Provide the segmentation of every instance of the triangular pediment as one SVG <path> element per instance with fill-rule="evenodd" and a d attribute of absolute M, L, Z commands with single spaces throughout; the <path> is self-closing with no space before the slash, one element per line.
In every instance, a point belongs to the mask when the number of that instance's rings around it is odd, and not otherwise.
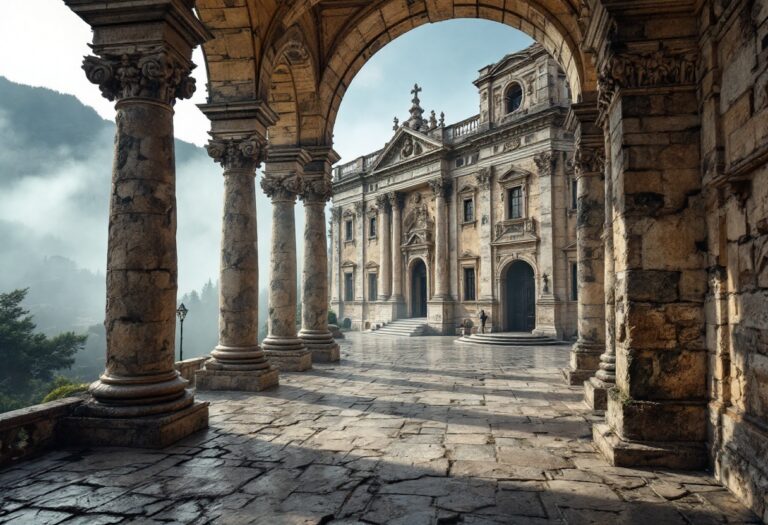
<path fill-rule="evenodd" d="M 373 169 L 375 171 L 394 165 L 413 160 L 442 148 L 443 144 L 439 141 L 424 134 L 406 127 L 402 126 L 397 131 L 384 149 L 378 157 Z"/>

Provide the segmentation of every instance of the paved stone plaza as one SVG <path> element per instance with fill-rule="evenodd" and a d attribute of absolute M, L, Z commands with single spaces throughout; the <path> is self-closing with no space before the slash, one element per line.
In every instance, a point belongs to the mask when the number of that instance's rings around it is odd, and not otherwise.
<path fill-rule="evenodd" d="M 567 365 L 568 347 L 497 348 L 455 345 L 449 337 L 391 338 L 355 333 L 342 343 L 341 363 L 316 366 L 309 372 L 282 374 L 280 388 L 259 394 L 207 392 L 199 397 L 212 403 L 210 427 L 163 451 L 119 449 L 59 450 L 0 472 L 0 523 L 29 524 L 171 523 L 344 524 L 582 524 L 672 524 L 761 523 L 707 473 L 613 468 L 596 454 L 591 443 L 591 423 L 596 419 L 582 402 L 583 389 L 564 386 L 560 369 Z"/>

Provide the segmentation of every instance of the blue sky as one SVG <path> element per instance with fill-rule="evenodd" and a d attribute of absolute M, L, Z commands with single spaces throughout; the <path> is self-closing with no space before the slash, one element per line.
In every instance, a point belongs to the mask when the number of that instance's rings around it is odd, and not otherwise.
<path fill-rule="evenodd" d="M 426 114 L 433 108 L 437 114 L 444 110 L 447 123 L 453 123 L 478 113 L 479 98 L 472 82 L 481 68 L 533 43 L 529 37 L 521 32 L 499 23 L 473 19 L 460 19 L 425 25 L 403 35 L 380 50 L 363 68 L 354 79 L 342 102 L 334 132 L 335 149 L 343 156 L 342 162 L 348 161 L 382 147 L 392 134 L 392 119 L 396 116 L 402 121 L 408 117 L 413 83 L 418 83 L 424 90 L 419 94 Z"/>

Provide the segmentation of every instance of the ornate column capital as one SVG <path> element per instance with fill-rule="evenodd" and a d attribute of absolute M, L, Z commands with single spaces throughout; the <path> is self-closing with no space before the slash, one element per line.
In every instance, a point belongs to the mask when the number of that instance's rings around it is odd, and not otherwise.
<path fill-rule="evenodd" d="M 552 154 L 553 153 L 548 151 L 537 154 L 534 158 L 534 161 L 536 165 L 541 176 L 551 176 L 553 172 L 556 162 L 556 156 Z"/>
<path fill-rule="evenodd" d="M 492 175 L 492 167 L 485 167 L 480 169 L 476 175 L 477 184 L 483 189 L 487 191 L 490 187 Z"/>
<path fill-rule="evenodd" d="M 260 181 L 261 188 L 268 197 L 274 201 L 295 201 L 297 195 L 301 192 L 302 182 L 301 178 L 297 175 L 281 176 L 266 174 Z"/>
<path fill-rule="evenodd" d="M 334 222 L 338 223 L 341 219 L 342 215 L 342 211 L 341 208 L 335 206 L 331 208 L 331 220 Z"/>
<path fill-rule="evenodd" d="M 446 198 L 450 191 L 451 187 L 451 181 L 447 179 L 441 177 L 427 181 L 429 185 L 432 190 L 435 197 Z"/>
<path fill-rule="evenodd" d="M 381 194 L 376 197 L 376 205 L 379 211 L 383 213 L 388 213 L 390 206 L 389 197 L 385 194 Z"/>
<path fill-rule="evenodd" d="M 133 98 L 143 98 L 150 99 L 166 104 L 173 105 L 176 99 L 191 98 L 195 91 L 195 79 L 190 75 L 195 66 L 192 62 L 169 52 L 163 45 L 142 48 L 137 48 L 135 52 L 118 54 L 105 52 L 99 56 L 85 56 L 82 67 L 88 80 L 92 83 L 98 85 L 103 96 L 111 101 Z"/>
<path fill-rule="evenodd" d="M 355 215 L 358 217 L 362 217 L 364 210 L 364 203 L 361 199 L 361 201 L 355 202 L 354 205 Z"/>
<path fill-rule="evenodd" d="M 299 196 L 305 203 L 324 203 L 329 201 L 332 196 L 332 186 L 331 181 L 326 178 L 308 178 L 304 177 L 302 180 L 301 192 Z"/>
<path fill-rule="evenodd" d="M 569 163 L 573 168 L 577 178 L 588 175 L 603 175 L 605 164 L 605 156 L 603 148 L 599 147 L 592 147 L 582 144 L 578 144 L 574 152 L 573 157 Z"/>
<path fill-rule="evenodd" d="M 398 211 L 402 208 L 403 201 L 403 197 L 401 193 L 397 192 L 391 192 L 387 194 L 391 209 Z"/>
<path fill-rule="evenodd" d="M 266 149 L 266 141 L 256 134 L 244 137 L 230 137 L 226 138 L 213 135 L 209 142 L 205 147 L 209 155 L 226 170 L 235 169 L 245 169 L 254 170 L 258 168 L 264 158 Z"/>

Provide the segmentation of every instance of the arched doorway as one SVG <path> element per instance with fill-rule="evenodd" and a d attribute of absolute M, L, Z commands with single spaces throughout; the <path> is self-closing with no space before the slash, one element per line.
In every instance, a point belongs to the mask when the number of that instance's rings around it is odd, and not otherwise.
<path fill-rule="evenodd" d="M 503 288 L 504 294 L 505 330 L 516 332 L 531 332 L 535 327 L 535 287 L 534 272 L 531 266 L 523 261 L 515 261 L 509 265 L 505 273 Z"/>
<path fill-rule="evenodd" d="M 425 263 L 420 259 L 413 264 L 411 272 L 411 317 L 418 318 L 427 317 L 427 271 Z"/>

